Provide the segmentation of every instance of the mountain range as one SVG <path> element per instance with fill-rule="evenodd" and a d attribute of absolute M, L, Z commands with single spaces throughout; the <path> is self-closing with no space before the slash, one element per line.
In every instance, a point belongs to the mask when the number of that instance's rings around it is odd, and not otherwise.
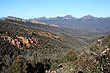
<path fill-rule="evenodd" d="M 30 19 L 27 19 L 27 21 L 35 20 L 43 22 L 49 24 L 55 24 L 59 26 L 69 28 L 73 28 L 81 30 L 97 31 L 100 32 L 98 31 L 105 32 L 110 31 L 109 28 L 110 30 L 110 17 L 102 18 L 104 17 L 97 18 L 99 17 L 95 17 L 91 15 L 87 15 L 81 18 L 77 18 L 72 16 L 73 15 L 67 15 L 63 17 L 58 16 L 53 18 L 49 18 L 43 17 L 31 19 L 33 18 Z"/>
<path fill-rule="evenodd" d="M 102 17 L 95 17 L 91 15 L 87 15 L 80 18 L 74 17 L 71 15 L 65 15 L 64 17 L 62 16 L 63 17 L 60 16 L 47 18 L 45 17 L 34 18 L 34 19 L 39 20 L 57 20 L 68 19 L 66 20 L 73 19 L 95 19 L 104 18 Z M 110 19 L 110 17 L 106 17 L 105 19 Z M 31 17 L 30 20 L 32 19 Z"/>
<path fill-rule="evenodd" d="M 61 27 L 62 26 L 58 27 L 60 26 L 53 24 L 55 26 L 51 26 L 51 24 L 49 24 L 39 21 L 34 20 L 28 21 L 24 19 L 15 17 L 11 17 L 9 15 L 6 19 L 6 21 L 9 21 L 20 24 L 27 26 L 34 27 L 35 28 L 39 28 L 44 30 L 49 31 L 53 33 L 55 33 L 63 37 L 63 43 L 67 45 L 72 48 L 74 47 L 76 49 L 83 47 L 88 45 L 95 40 L 103 35 L 105 35 L 109 33 L 110 32 L 100 32 L 92 31 L 82 30 L 73 28 Z"/>
<path fill-rule="evenodd" d="M 87 15 L 80 18 L 73 17 L 72 15 L 67 15 L 63 17 L 58 16 L 56 17 L 45 18 L 47 17 L 33 18 L 26 19 L 26 21 L 30 21 L 34 22 L 32 20 L 38 21 L 42 22 L 46 24 L 50 24 L 50 26 L 63 27 L 69 28 L 82 30 L 95 31 L 102 32 L 106 32 L 110 31 L 110 17 L 102 18 L 104 17 L 95 17 L 91 15 Z M 3 20 L 7 18 L 5 17 L 0 18 Z"/>
<path fill-rule="evenodd" d="M 106 25 L 101 26 L 103 27 L 105 31 L 101 33 L 102 29 L 99 30 L 101 31 L 90 31 L 73 27 L 66 27 L 62 26 L 56 27 L 59 25 L 53 24 L 54 26 L 51 26 L 52 24 L 48 24 L 44 22 L 40 21 L 40 19 L 36 20 L 26 20 L 21 18 L 9 16 L 7 18 L 0 20 L 0 73 L 48 73 L 78 73 L 82 72 L 86 73 L 109 73 L 110 69 L 110 35 L 107 34 L 110 34 L 110 29 L 108 29 Z M 67 23 L 69 23 L 73 20 L 78 20 L 81 24 L 80 20 L 82 20 L 89 23 L 90 19 L 92 25 L 96 23 L 96 22 L 91 21 L 94 20 L 105 19 L 103 18 L 98 18 L 91 16 L 86 16 L 80 19 L 75 18 L 70 15 L 68 15 L 64 17 L 66 19 L 62 19 L 62 17 L 57 17 L 58 20 L 54 19 L 51 20 L 60 21 L 70 21 Z M 43 20 L 46 18 L 44 17 L 41 19 Z M 110 18 L 106 18 L 105 17 L 106 21 L 108 19 Z M 100 28 L 96 26 L 97 30 L 98 29 Z M 95 27 L 95 26 L 91 26 L 94 27 Z"/>

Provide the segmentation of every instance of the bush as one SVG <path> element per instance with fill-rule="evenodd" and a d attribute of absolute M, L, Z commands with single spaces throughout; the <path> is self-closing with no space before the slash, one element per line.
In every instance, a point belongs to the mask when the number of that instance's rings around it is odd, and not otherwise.
<path fill-rule="evenodd" d="M 73 61 L 77 59 L 77 55 L 75 50 L 73 49 L 69 50 L 68 53 L 63 57 L 68 61 Z"/>
<path fill-rule="evenodd" d="M 110 41 L 108 44 L 108 48 L 110 48 Z"/>
<path fill-rule="evenodd" d="M 9 66 L 8 72 L 11 73 L 26 73 L 26 64 L 23 57 L 20 55 L 19 55 L 17 59 L 17 61 L 16 59 L 10 67 Z"/>

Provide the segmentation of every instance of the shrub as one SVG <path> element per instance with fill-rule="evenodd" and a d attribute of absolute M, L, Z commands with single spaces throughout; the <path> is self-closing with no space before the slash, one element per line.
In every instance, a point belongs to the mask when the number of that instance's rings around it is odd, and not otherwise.
<path fill-rule="evenodd" d="M 68 53 L 63 57 L 68 61 L 74 61 L 77 57 L 76 51 L 73 49 L 69 50 Z"/>
<path fill-rule="evenodd" d="M 12 73 L 26 73 L 26 64 L 23 57 L 20 55 L 19 55 L 17 59 L 18 60 L 15 60 L 11 66 L 9 68 L 7 72 Z"/>

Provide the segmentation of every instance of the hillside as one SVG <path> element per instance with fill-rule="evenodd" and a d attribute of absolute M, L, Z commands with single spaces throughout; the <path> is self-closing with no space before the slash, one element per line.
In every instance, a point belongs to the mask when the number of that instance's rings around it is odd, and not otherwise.
<path fill-rule="evenodd" d="M 33 61 L 31 60 L 35 61 L 35 64 L 40 64 L 37 62 L 41 62 L 46 59 L 50 59 L 53 58 L 53 59 L 57 58 L 58 53 L 59 54 L 63 57 L 70 48 L 62 43 L 62 41 L 63 41 L 61 36 L 55 34 L 44 30 L 43 29 L 35 28 L 24 26 L 20 24 L 7 21 L 3 20 L 0 20 L 0 71 L 2 72 L 4 70 L 8 71 L 12 72 L 12 68 L 14 71 L 14 67 L 13 69 L 12 67 L 14 63 L 15 62 L 19 62 L 16 60 L 23 58 L 24 62 L 28 64 L 28 62 Z M 30 67 L 31 66 L 25 65 L 26 66 Z M 41 70 L 37 70 L 35 71 L 39 71 Z M 42 62 L 44 63 L 47 61 Z M 11 68 L 11 71 L 10 70 Z"/>
<path fill-rule="evenodd" d="M 64 43 L 69 46 L 72 48 L 74 47 L 75 48 L 80 48 L 88 45 L 92 42 L 98 38 L 103 35 L 105 35 L 105 33 L 99 32 L 101 33 L 97 32 L 87 31 L 86 30 L 84 31 L 76 29 L 67 28 L 63 27 L 55 27 L 51 26 L 48 24 L 46 24 L 42 22 L 43 24 L 42 25 L 37 23 L 38 24 L 34 23 L 31 23 L 31 21 L 27 21 L 25 22 L 14 20 L 17 18 L 13 17 L 15 19 L 10 19 L 8 18 L 5 20 L 17 23 L 28 26 L 39 28 L 41 28 L 48 31 L 53 32 L 63 37 L 62 40 L 63 38 L 63 43 Z M 75 40 L 73 40 L 67 39 L 70 38 L 75 38 Z M 65 41 L 69 41 L 72 42 L 68 44 L 70 45 L 67 44 L 69 43 Z M 68 38 L 67 37 L 65 36 L 68 36 Z"/>
<path fill-rule="evenodd" d="M 110 71 L 110 35 L 103 37 L 99 39 L 95 42 L 92 44 L 87 48 L 80 50 L 78 50 L 76 51 L 78 56 L 76 60 L 69 61 L 64 63 L 59 64 L 63 66 L 62 67 L 51 71 L 52 72 L 48 71 L 47 73 L 55 72 L 58 73 L 56 72 L 61 73 L 109 73 Z M 73 55 L 72 57 L 73 52 L 72 54 L 73 51 L 71 49 L 68 53 L 69 57 L 68 55 L 69 59 L 72 59 Z"/>
<path fill-rule="evenodd" d="M 61 73 L 68 72 L 66 73 L 73 72 L 80 72 L 78 71 L 87 72 L 109 72 L 109 56 L 107 51 L 109 51 L 110 41 L 110 35 L 103 37 L 101 36 L 109 34 L 109 32 L 105 33 L 94 32 L 90 31 L 84 31 L 76 29 L 67 28 L 63 27 L 57 27 L 51 26 L 48 24 L 42 22 L 36 21 L 35 20 L 29 21 L 20 18 L 10 17 L 9 17 L 5 20 L 0 20 L 0 66 L 0 72 L 21 73 L 43 73 L 48 72 L 46 73 L 56 72 Z M 103 59 L 105 61 L 101 62 L 103 61 L 99 61 Z M 72 17 L 70 16 L 66 16 L 70 18 Z M 94 43 L 95 40 L 99 40 L 95 42 Z"/>
<path fill-rule="evenodd" d="M 4 20 L 0 20 L 0 65 L 0 72 L 2 72 L 9 73 L 7 72 L 14 73 L 43 73 L 48 72 L 46 73 L 56 72 L 61 73 L 68 72 L 66 73 L 73 72 L 81 72 L 79 71 L 86 72 L 109 72 L 109 67 L 110 67 L 109 63 L 110 55 L 109 57 L 110 45 L 110 35 L 103 37 L 101 36 L 110 33 L 101 33 L 85 31 L 81 31 L 79 30 L 61 27 L 55 27 L 43 24 L 36 23 L 32 23 L 24 20 L 25 19 L 15 18 L 18 20 L 8 19 Z M 92 42 L 97 39 L 99 41 L 97 41 L 90 45 L 91 44 L 87 42 Z M 99 37 L 102 37 L 100 40 Z"/>

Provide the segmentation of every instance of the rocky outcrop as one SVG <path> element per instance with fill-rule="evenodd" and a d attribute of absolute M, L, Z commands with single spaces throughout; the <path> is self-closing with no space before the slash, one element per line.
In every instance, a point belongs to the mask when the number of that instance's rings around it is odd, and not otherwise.
<path fill-rule="evenodd" d="M 31 20 L 30 23 L 41 24 L 50 26 L 59 27 L 60 27 L 60 26 L 53 24 L 46 24 L 46 23 L 34 20 Z M 16 20 L 14 21 L 26 22 L 30 22 L 28 21 L 27 21 L 24 19 L 13 17 L 9 16 L 5 19 Z M 43 18 L 42 17 L 42 19 L 43 19 Z M 45 19 L 45 18 L 44 17 L 44 19 Z"/>
<path fill-rule="evenodd" d="M 39 35 L 51 38 L 52 39 L 58 39 L 62 40 L 62 38 L 60 36 L 54 35 L 50 33 L 46 32 L 38 32 Z"/>
<path fill-rule="evenodd" d="M 60 26 L 54 24 L 50 24 L 49 26 L 60 27 Z"/>
<path fill-rule="evenodd" d="M 48 25 L 46 23 L 33 20 L 29 22 L 31 22 L 32 23 L 39 24 Z"/>
<path fill-rule="evenodd" d="M 108 51 L 110 51 L 110 48 L 105 49 L 102 53 L 101 51 L 100 55 L 101 56 Z"/>
<path fill-rule="evenodd" d="M 4 36 L 4 38 L 3 36 L 4 40 L 8 40 L 10 44 L 11 43 L 15 46 L 16 45 L 19 49 L 21 46 L 21 42 L 17 40 L 19 39 L 14 39 L 10 37 Z"/>
<path fill-rule="evenodd" d="M 56 27 L 60 27 L 60 26 L 53 24 L 46 24 L 46 23 L 34 20 L 30 21 L 31 23 L 40 24 L 51 26 Z"/>
<path fill-rule="evenodd" d="M 21 37 L 17 37 L 22 40 L 23 44 L 29 44 L 29 40 L 25 37 L 23 37 L 19 36 Z"/>
<path fill-rule="evenodd" d="M 7 19 L 14 20 L 18 21 L 27 22 L 26 20 L 19 18 L 8 16 Z"/>
<path fill-rule="evenodd" d="M 17 48 L 22 48 L 23 46 L 23 45 L 29 48 L 29 47 L 33 45 L 30 44 L 36 45 L 38 43 L 38 39 L 34 38 L 30 39 L 32 38 L 21 37 L 20 35 L 20 37 L 16 36 L 18 38 L 15 39 L 11 37 L 6 36 L 0 36 L 5 39 L 4 40 L 10 41 L 8 42 L 14 44 L 12 45 L 19 47 Z"/>
<path fill-rule="evenodd" d="M 104 40 L 104 38 L 100 39 L 98 39 L 98 42 L 100 42 Z"/>
<path fill-rule="evenodd" d="M 15 39 L 17 47 L 20 48 L 21 46 L 20 42 L 21 44 L 21 42 L 17 40 L 19 39 Z"/>
<path fill-rule="evenodd" d="M 29 37 L 29 42 L 33 44 L 32 38 L 31 40 Z"/>

